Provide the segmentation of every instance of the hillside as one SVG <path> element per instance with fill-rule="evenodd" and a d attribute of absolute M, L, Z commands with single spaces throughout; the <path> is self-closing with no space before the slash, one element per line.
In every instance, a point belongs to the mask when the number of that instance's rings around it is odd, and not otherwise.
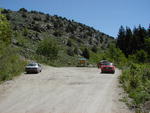
<path fill-rule="evenodd" d="M 114 38 L 99 31 L 93 28 L 80 23 L 76 22 L 73 20 L 69 20 L 65 18 L 57 16 L 57 15 L 52 16 L 48 14 L 45 14 L 41 12 L 33 11 L 27 11 L 26 9 L 22 8 L 18 11 L 13 11 L 5 9 L 1 12 L 7 17 L 7 19 L 10 23 L 12 27 L 13 32 L 12 41 L 14 46 L 18 48 L 19 47 L 20 52 L 23 56 L 31 58 L 36 51 L 37 49 L 38 43 L 47 38 L 52 38 L 56 40 L 60 50 L 59 53 L 59 57 L 64 56 L 74 58 L 72 57 L 79 56 L 83 56 L 83 52 L 86 47 L 91 52 L 92 48 L 96 48 L 96 51 L 100 52 L 106 49 L 109 45 L 111 43 L 115 41 Z"/>

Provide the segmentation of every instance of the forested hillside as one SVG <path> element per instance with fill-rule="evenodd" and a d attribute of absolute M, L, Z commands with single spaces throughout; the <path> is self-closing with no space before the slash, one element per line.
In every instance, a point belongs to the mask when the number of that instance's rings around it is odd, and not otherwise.
<path fill-rule="evenodd" d="M 142 62 L 146 62 L 146 61 L 150 54 L 150 28 L 146 29 L 143 26 L 142 28 L 139 24 L 139 27 L 132 30 L 130 28 L 126 27 L 126 29 L 121 26 L 119 32 L 117 42 L 117 47 L 119 47 L 128 58 L 129 56 L 135 54 L 138 58 L 138 54 L 139 56 L 140 54 L 144 57 L 140 59 L 136 59 Z"/>

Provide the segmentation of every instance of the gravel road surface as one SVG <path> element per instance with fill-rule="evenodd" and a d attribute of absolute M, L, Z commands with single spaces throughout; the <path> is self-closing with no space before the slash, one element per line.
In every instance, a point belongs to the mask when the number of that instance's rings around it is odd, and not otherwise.
<path fill-rule="evenodd" d="M 131 111 L 127 108 L 125 104 L 119 101 L 120 97 L 121 90 L 118 86 L 118 77 L 121 73 L 117 68 L 115 74 L 101 74 L 99 69 L 95 68 L 90 68 L 82 67 L 84 68 L 76 67 L 69 67 L 57 68 L 45 66 L 42 72 L 38 74 L 22 74 L 22 76 L 17 77 L 13 80 L 8 81 L 0 85 L 0 113 L 131 113 Z"/>

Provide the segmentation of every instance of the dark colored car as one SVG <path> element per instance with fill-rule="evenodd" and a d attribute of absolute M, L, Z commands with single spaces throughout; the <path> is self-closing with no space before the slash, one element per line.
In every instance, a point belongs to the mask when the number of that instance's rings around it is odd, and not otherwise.
<path fill-rule="evenodd" d="M 109 61 L 105 60 L 101 60 L 98 64 L 97 62 L 97 67 L 100 68 L 102 67 L 100 66 L 110 63 Z"/>
<path fill-rule="evenodd" d="M 113 63 L 107 63 L 109 64 L 105 64 L 101 66 L 101 73 L 113 73 L 114 75 L 115 71 L 115 65 L 114 67 Z"/>
<path fill-rule="evenodd" d="M 38 73 L 42 71 L 42 68 L 40 64 L 36 63 L 31 63 L 29 64 L 25 67 L 26 74 L 27 73 Z"/>

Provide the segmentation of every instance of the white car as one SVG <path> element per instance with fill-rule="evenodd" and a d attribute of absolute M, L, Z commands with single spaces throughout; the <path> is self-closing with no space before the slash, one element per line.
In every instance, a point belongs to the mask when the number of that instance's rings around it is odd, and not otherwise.
<path fill-rule="evenodd" d="M 31 63 L 29 64 L 25 67 L 26 74 L 27 73 L 38 73 L 42 71 L 42 68 L 40 64 L 36 63 Z"/>

